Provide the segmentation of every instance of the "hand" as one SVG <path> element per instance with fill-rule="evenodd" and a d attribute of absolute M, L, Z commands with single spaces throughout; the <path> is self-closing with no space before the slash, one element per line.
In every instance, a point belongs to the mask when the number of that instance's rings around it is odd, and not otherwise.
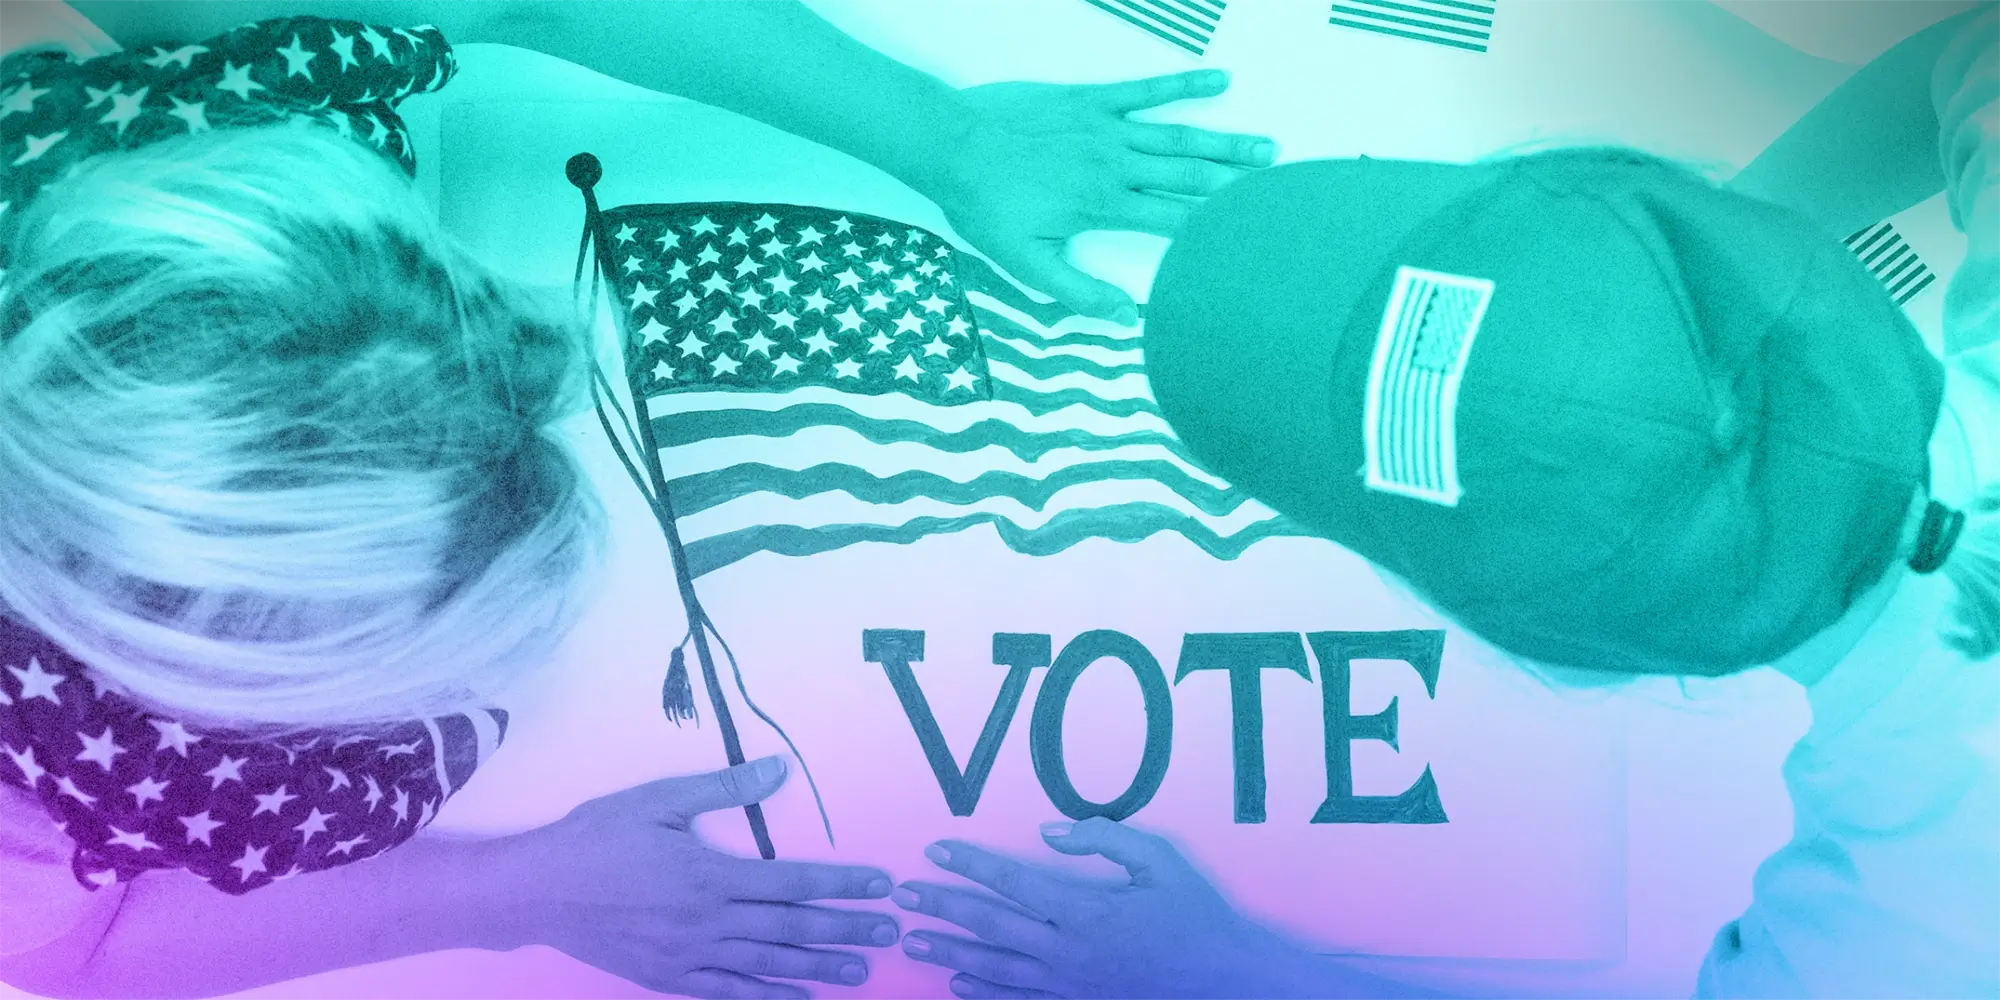
<path fill-rule="evenodd" d="M 925 851 L 938 866 L 992 890 L 995 896 L 961 887 L 914 882 L 899 886 L 892 898 L 903 908 L 945 920 L 974 934 L 978 940 L 932 931 L 913 931 L 904 938 L 904 952 L 919 960 L 959 971 L 950 984 L 957 996 L 971 998 L 1276 996 L 1285 990 L 1303 955 L 1275 934 L 1245 919 L 1168 841 L 1100 817 L 1073 824 L 1048 824 L 1042 829 L 1048 845 L 1064 854 L 1104 856 L 1124 868 L 1130 877 L 1121 884 L 1089 884 L 958 842 L 938 843 Z"/>
<path fill-rule="evenodd" d="M 898 924 L 885 915 L 807 905 L 812 900 L 882 898 L 891 891 L 887 873 L 871 868 L 741 858 L 710 849 L 688 829 L 698 814 L 760 802 L 782 785 L 786 771 L 780 758 L 771 757 L 719 772 L 652 782 L 585 803 L 554 824 L 505 841 L 495 879 L 522 923 L 511 944 L 542 943 L 649 989 L 705 997 L 806 997 L 805 990 L 769 979 L 804 980 L 849 985 L 865 982 L 868 964 L 860 955 L 820 945 L 885 947 L 897 940 Z"/>
<path fill-rule="evenodd" d="M 1070 237 L 1089 230 L 1130 230 L 1171 237 L 1197 200 L 1222 188 L 1251 168 L 1270 165 L 1275 155 L 1271 141 L 1257 137 L 1216 133 L 1187 126 L 1135 122 L 1126 117 L 1133 112 L 1184 100 L 1217 96 L 1227 88 L 1227 76 L 1219 71 L 1200 71 L 1109 85 L 992 84 L 960 91 L 970 122 L 956 142 L 942 180 L 929 192 L 959 234 L 1022 282 L 1087 315 L 1132 324 L 1138 318 L 1130 298 L 1114 286 L 1084 274 L 1068 263 L 1064 252 Z"/>

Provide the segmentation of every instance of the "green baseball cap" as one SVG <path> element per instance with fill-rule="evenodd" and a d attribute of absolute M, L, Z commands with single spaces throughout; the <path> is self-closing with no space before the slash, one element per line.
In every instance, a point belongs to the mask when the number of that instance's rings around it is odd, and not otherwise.
<path fill-rule="evenodd" d="M 1466 166 L 1366 159 L 1297 163 L 1246 176 L 1198 208 L 1168 251 L 1151 292 L 1144 346 L 1150 384 L 1168 422 L 1205 466 L 1275 509 L 1400 577 L 1448 616 L 1503 650 L 1548 664 L 1633 673 L 1719 675 L 1773 661 L 1833 622 L 1892 565 L 1914 498 L 1927 481 L 1927 446 L 1941 403 L 1943 369 L 1878 282 L 1833 238 L 1794 213 L 1721 189 L 1675 165 L 1624 150 L 1583 149 Z"/>

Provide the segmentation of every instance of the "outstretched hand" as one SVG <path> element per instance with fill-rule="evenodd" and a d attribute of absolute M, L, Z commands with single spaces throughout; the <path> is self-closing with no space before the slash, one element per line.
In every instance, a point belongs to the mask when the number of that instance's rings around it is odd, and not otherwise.
<path fill-rule="evenodd" d="M 1130 298 L 1113 285 L 1088 276 L 1066 260 L 1069 238 L 1091 230 L 1124 230 L 1171 236 L 1198 200 L 1221 189 L 1249 169 L 1271 165 L 1276 153 L 1269 139 L 1212 132 L 1188 126 L 1132 121 L 1129 114 L 1175 102 L 1217 96 L 1229 86 L 1224 72 L 1207 70 L 1106 85 L 994 84 L 961 90 L 971 121 L 956 143 L 939 189 L 929 192 L 959 234 L 1022 282 L 1081 313 L 1130 325 L 1138 316 Z"/>
<path fill-rule="evenodd" d="M 1126 869 L 1127 880 L 1095 885 L 956 841 L 935 844 L 925 852 L 936 865 L 992 891 L 926 882 L 903 883 L 891 897 L 902 908 L 954 923 L 973 937 L 924 930 L 907 933 L 903 948 L 912 958 L 958 971 L 950 983 L 955 994 L 967 998 L 1275 996 L 1287 991 L 1303 954 L 1275 934 L 1245 918 L 1167 841 L 1101 817 L 1073 824 L 1048 824 L 1042 829 L 1048 846 L 1067 855 L 1101 855 Z"/>

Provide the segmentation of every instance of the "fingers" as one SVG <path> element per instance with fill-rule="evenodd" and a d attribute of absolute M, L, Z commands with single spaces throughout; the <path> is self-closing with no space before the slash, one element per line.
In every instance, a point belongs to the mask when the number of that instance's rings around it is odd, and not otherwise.
<path fill-rule="evenodd" d="M 1219 70 L 1199 70 L 1105 85 L 1096 85 L 1086 88 L 1102 107 L 1121 114 L 1184 100 L 1214 97 L 1227 90 L 1229 75 Z"/>
<path fill-rule="evenodd" d="M 744 975 L 720 969 L 704 968 L 688 972 L 672 988 L 673 992 L 680 992 L 693 997 L 717 1000 L 738 1000 L 742 998 L 768 998 L 772 1000 L 803 1000 L 811 995 L 801 988 L 784 984 L 767 982 Z"/>
<path fill-rule="evenodd" d="M 1059 997 L 1059 994 L 1033 989 L 1001 985 L 969 974 L 959 974 L 950 979 L 949 986 L 955 996 L 972 1000 L 1039 1000 Z"/>
<path fill-rule="evenodd" d="M 946 840 L 925 849 L 926 856 L 941 868 L 980 884 L 995 893 L 1053 921 L 1058 921 L 1090 890 L 1045 871 L 967 843 Z"/>
<path fill-rule="evenodd" d="M 717 878 L 719 890 L 733 900 L 743 902 L 803 902 L 826 899 L 878 899 L 890 895 L 891 883 L 887 874 L 876 868 L 803 862 L 767 861 L 731 857 L 723 861 Z"/>
<path fill-rule="evenodd" d="M 691 776 L 666 779 L 639 786 L 630 792 L 657 804 L 669 825 L 684 827 L 700 814 L 759 802 L 777 790 L 783 783 L 787 770 L 782 758 L 772 756 L 739 765 L 720 771 Z"/>
<path fill-rule="evenodd" d="M 1155 157 L 1189 159 L 1254 168 L 1269 166 L 1276 160 L 1276 145 L 1266 137 L 1214 132 L 1186 125 L 1141 123 L 1130 123 L 1126 142 L 1132 150 Z"/>
<path fill-rule="evenodd" d="M 1243 170 L 1206 159 L 1133 154 L 1124 159 L 1123 168 L 1126 184 L 1133 189 L 1168 192 L 1184 195 L 1207 196 L 1219 191 L 1244 175 Z"/>
<path fill-rule="evenodd" d="M 947 921 L 991 943 L 1024 951 L 1037 951 L 1053 940 L 1054 927 L 1042 918 L 981 892 L 923 882 L 905 882 L 890 898 L 901 908 Z"/>
<path fill-rule="evenodd" d="M 1190 203 L 1143 192 L 1127 191 L 1111 197 L 1097 215 L 1099 227 L 1107 229 L 1140 232 L 1166 237 L 1173 237 L 1196 206 Z"/>
<path fill-rule="evenodd" d="M 819 982 L 837 985 L 855 986 L 867 982 L 869 971 L 867 961 L 860 956 L 834 951 L 823 951 L 753 940 L 728 940 L 720 943 L 704 961 L 714 962 L 725 970 L 745 976 Z"/>
<path fill-rule="evenodd" d="M 1137 322 L 1137 309 L 1129 297 L 1115 286 L 1088 276 L 1070 264 L 1063 255 L 1063 241 L 1043 240 L 1026 240 L 1007 253 L 1005 247 L 992 250 L 995 261 L 1026 285 L 1048 294 L 1064 305 L 1086 316 L 1110 320 L 1129 326 Z"/>
<path fill-rule="evenodd" d="M 788 903 L 737 903 L 730 906 L 718 917 L 715 926 L 717 932 L 727 937 L 797 946 L 843 945 L 886 947 L 896 943 L 900 930 L 894 918 L 874 913 Z"/>
<path fill-rule="evenodd" d="M 1007 949 L 951 935 L 925 931 L 913 932 L 903 939 L 903 951 L 913 959 L 968 974 L 989 984 L 1005 984 L 1007 988 L 1030 989 L 1049 984 L 1051 969 L 1039 959 Z"/>
<path fill-rule="evenodd" d="M 1188 869 L 1185 859 L 1173 845 L 1164 839 L 1103 817 L 1091 817 L 1076 823 L 1047 823 L 1041 827 L 1045 840 L 1053 850 L 1070 855 L 1100 855 L 1125 868 L 1135 881 L 1180 873 Z"/>

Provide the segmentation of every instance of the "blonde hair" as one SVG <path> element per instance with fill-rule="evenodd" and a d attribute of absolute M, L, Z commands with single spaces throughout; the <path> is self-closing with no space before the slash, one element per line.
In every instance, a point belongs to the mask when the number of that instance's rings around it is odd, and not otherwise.
<path fill-rule="evenodd" d="M 1990 484 L 1967 506 L 1964 526 L 1951 553 L 1940 569 L 1955 585 L 1956 596 L 1940 631 L 1946 644 L 1971 659 L 1980 660 L 2000 654 L 2000 484 Z"/>
<path fill-rule="evenodd" d="M 439 230 L 412 185 L 384 158 L 311 122 L 206 133 L 99 158 L 42 192 L 20 219 L 0 297 L 0 605 L 144 703 L 193 722 L 240 731 L 372 724 L 468 708 L 550 654 L 578 612 L 580 577 L 593 562 L 603 519 L 571 455 L 550 427 L 578 398 L 584 327 L 482 268 Z"/>

